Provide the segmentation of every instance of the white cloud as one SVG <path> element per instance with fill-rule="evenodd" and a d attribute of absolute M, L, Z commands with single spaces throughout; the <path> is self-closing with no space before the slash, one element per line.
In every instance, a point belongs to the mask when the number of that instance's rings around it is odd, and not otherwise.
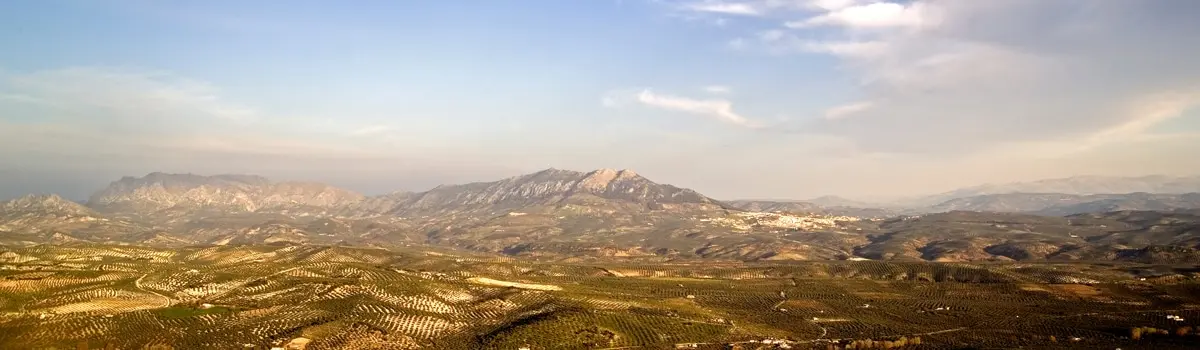
<path fill-rule="evenodd" d="M 710 117 L 725 123 L 747 128 L 760 128 L 762 124 L 743 116 L 734 111 L 732 102 L 724 99 L 698 99 L 657 93 L 647 88 L 640 89 L 621 89 L 608 92 L 601 99 L 602 104 L 609 108 L 620 108 L 631 105 L 647 106 L 659 109 Z M 727 87 L 719 86 L 708 86 L 705 90 L 728 91 Z"/>
<path fill-rule="evenodd" d="M 690 3 L 686 4 L 682 7 L 689 11 L 737 15 L 744 15 L 753 16 L 762 14 L 758 8 L 748 3 L 741 3 L 717 1 L 704 1 L 706 2 Z"/>
<path fill-rule="evenodd" d="M 810 42 L 792 41 L 802 44 L 802 49 L 806 51 L 831 54 L 831 55 L 845 57 L 860 57 L 865 58 L 874 57 L 878 57 L 885 53 L 888 48 L 886 42 L 878 41 L 838 41 L 816 42 Z"/>
<path fill-rule="evenodd" d="M 754 127 L 758 125 L 733 111 L 731 102 L 726 100 L 712 99 L 705 100 L 658 94 L 646 88 L 636 95 L 636 100 L 640 103 L 658 108 L 694 114 L 705 115 L 716 118 L 727 123 L 745 127 Z"/>
<path fill-rule="evenodd" d="M 786 27 L 799 28 L 814 26 L 840 26 L 852 28 L 878 28 L 913 27 L 921 25 L 928 15 L 922 12 L 922 5 L 919 1 L 909 5 L 887 2 L 876 2 L 863 5 L 841 7 L 831 6 L 833 9 L 828 13 L 801 21 L 784 23 Z"/>
<path fill-rule="evenodd" d="M 772 43 L 774 42 L 778 42 L 788 37 L 788 33 L 782 30 L 766 30 L 758 33 L 758 39 L 764 42 Z"/>
<path fill-rule="evenodd" d="M 606 92 L 601 97 L 601 105 L 608 108 L 619 108 L 627 105 L 634 101 L 633 97 L 635 96 L 640 89 L 619 89 Z"/>
<path fill-rule="evenodd" d="M 748 45 L 746 39 L 742 38 L 734 38 L 727 42 L 727 46 L 731 49 L 736 50 L 741 50 L 745 49 Z"/>
<path fill-rule="evenodd" d="M 833 11 L 873 2 L 875 0 L 650 0 L 654 2 L 666 3 L 677 11 L 700 14 L 746 16 L 747 17 L 772 17 L 786 14 L 803 13 L 819 10 Z"/>
<path fill-rule="evenodd" d="M 753 17 L 765 17 L 794 12 L 825 8 L 834 9 L 841 7 L 853 5 L 860 1 L 853 0 L 724 0 L 651 0 L 657 2 L 663 2 L 672 6 L 675 10 L 697 14 L 726 15 Z"/>
<path fill-rule="evenodd" d="M 1195 131 L 1190 131 L 1162 133 L 1150 132 L 1150 129 L 1159 123 L 1178 117 L 1191 108 L 1200 107 L 1200 91 L 1179 91 L 1143 96 L 1133 99 L 1117 108 L 1121 114 L 1127 117 L 1125 122 L 1075 137 L 1043 140 L 1011 142 L 1001 142 L 981 152 L 979 157 L 986 158 L 1011 159 L 1029 158 L 1042 159 L 1060 159 L 1085 155 L 1098 152 L 1107 147 L 1152 147 L 1161 141 L 1174 142 L 1181 139 L 1192 140 L 1200 138 L 1200 134 Z M 1172 158 L 1168 155 L 1157 154 L 1152 158 Z"/>
<path fill-rule="evenodd" d="M 855 118 L 809 128 L 810 132 L 835 134 L 855 140 L 866 149 L 884 149 L 933 154 L 981 151 L 993 146 L 1025 142 L 1047 148 L 1075 146 L 1093 139 L 1107 142 L 1146 137 L 1147 130 L 1095 138 L 1099 134 L 1137 118 L 1126 108 L 1146 96 L 1157 96 L 1200 88 L 1200 62 L 1190 59 L 1200 54 L 1200 46 L 1180 44 L 1189 39 L 1183 33 L 1200 32 L 1200 23 L 1188 18 L 1200 14 L 1200 4 L 1181 3 L 1068 0 L 1052 2 L 1030 0 L 992 1 L 917 0 L 910 2 L 809 2 L 819 13 L 743 39 L 743 49 L 761 48 L 768 52 L 790 54 L 828 54 L 838 59 L 840 68 L 856 77 L 861 84 L 858 93 L 874 103 L 871 108 L 854 112 Z M 1144 123 L 1161 123 L 1163 119 L 1142 119 Z M 836 105 L 828 111 L 842 111 Z"/>
<path fill-rule="evenodd" d="M 1153 127 L 1163 122 L 1179 117 L 1192 108 L 1200 107 L 1200 89 L 1191 91 L 1171 91 L 1133 99 L 1125 109 L 1125 113 L 1129 116 L 1124 123 L 1117 124 L 1087 136 L 1085 145 L 1093 146 L 1113 140 L 1163 137 L 1168 135 L 1154 134 L 1147 132 Z"/>
<path fill-rule="evenodd" d="M 807 2 L 807 6 L 811 8 L 822 9 L 832 11 L 837 10 L 856 5 L 863 2 L 863 0 L 812 0 Z"/>
<path fill-rule="evenodd" d="M 802 160 L 803 168 L 783 169 L 779 173 L 841 188 L 828 191 L 845 194 L 857 191 L 881 192 L 912 191 L 928 192 L 992 181 L 998 182 L 1086 174 L 1140 175 L 1158 173 L 1190 174 L 1200 171 L 1200 163 L 1190 160 L 1200 149 L 1200 62 L 1200 47 L 1191 33 L 1200 33 L 1200 2 L 1089 0 L 1016 0 L 990 1 L 930 0 L 812 0 L 771 7 L 764 1 L 749 1 L 761 15 L 744 20 L 754 25 L 730 26 L 737 39 L 729 43 L 740 51 L 795 55 L 827 55 L 835 60 L 833 68 L 859 83 L 843 93 L 861 98 L 860 102 L 827 105 L 821 118 L 798 119 L 788 126 L 768 129 L 795 131 L 795 138 L 773 145 L 780 149 L 796 144 L 797 153 L 784 158 Z M 838 159 L 826 159 L 824 149 L 798 146 L 807 138 L 838 140 Z M 894 185 L 866 187 L 848 179 L 852 174 L 887 173 L 886 177 L 860 175 L 863 183 L 885 182 Z M 812 65 L 813 60 L 776 57 L 778 64 Z M 1167 123 L 1180 129 L 1166 129 Z"/>
<path fill-rule="evenodd" d="M 863 101 L 859 102 L 836 106 L 828 109 L 824 114 L 824 118 L 830 120 L 842 119 L 857 113 L 865 111 L 871 108 L 875 103 L 871 101 Z"/>
<path fill-rule="evenodd" d="M 733 90 L 731 87 L 722 85 L 710 85 L 703 88 L 706 92 L 714 94 L 727 94 L 732 92 Z"/>

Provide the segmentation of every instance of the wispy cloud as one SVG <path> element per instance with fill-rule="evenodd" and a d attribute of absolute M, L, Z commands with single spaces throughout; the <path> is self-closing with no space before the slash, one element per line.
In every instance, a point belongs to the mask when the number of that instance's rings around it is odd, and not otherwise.
<path fill-rule="evenodd" d="M 710 99 L 706 100 L 658 94 L 650 90 L 644 90 L 637 95 L 637 101 L 647 105 L 663 109 L 714 117 L 727 123 L 744 127 L 757 127 L 757 124 L 733 111 L 732 105 L 730 101 L 719 99 Z"/>
<path fill-rule="evenodd" d="M 651 0 L 669 4 L 677 11 L 689 12 L 700 14 L 723 15 L 749 17 L 770 17 L 782 14 L 804 11 L 816 8 L 835 8 L 841 4 L 854 4 L 855 0 L 817 0 L 813 1 L 799 0 Z"/>
<path fill-rule="evenodd" d="M 824 118 L 828 120 L 833 120 L 845 118 L 854 114 L 862 112 L 867 110 L 873 106 L 875 102 L 869 101 L 858 102 L 836 106 L 828 109 L 824 114 Z"/>
<path fill-rule="evenodd" d="M 1161 134 L 1152 134 L 1148 132 L 1153 127 L 1163 122 L 1180 117 L 1187 111 L 1200 106 L 1200 89 L 1189 91 L 1171 91 L 1159 94 L 1145 96 L 1131 101 L 1126 108 L 1126 112 L 1129 116 L 1126 121 L 1101 130 L 1090 135 L 1086 139 L 1085 144 L 1090 145 L 1102 144 L 1110 140 L 1164 137 L 1173 137 L 1175 133 Z M 1188 135 L 1193 133 L 1185 131 L 1178 134 Z"/>
<path fill-rule="evenodd" d="M 709 93 L 714 94 L 725 94 L 732 93 L 733 89 L 731 87 L 723 85 L 710 85 L 704 87 L 703 90 Z"/>
<path fill-rule="evenodd" d="M 882 2 L 876 2 L 862 5 L 849 5 L 840 7 L 835 5 L 846 5 L 841 3 L 828 7 L 832 10 L 827 13 L 800 21 L 786 22 L 783 26 L 791 28 L 801 28 L 815 26 L 837 26 L 866 29 L 904 27 L 911 27 L 921 25 L 923 20 L 927 20 L 930 14 L 922 11 L 922 4 L 918 2 L 906 5 L 898 3 Z"/>
<path fill-rule="evenodd" d="M 763 14 L 757 7 L 749 3 L 728 2 L 720 1 L 703 1 L 705 2 L 687 3 L 682 6 L 684 9 L 697 12 L 703 12 L 724 14 L 756 16 Z"/>
<path fill-rule="evenodd" d="M 826 1 L 806 1 L 807 14 L 789 21 L 777 21 L 775 28 L 744 34 L 739 43 L 744 50 L 758 49 L 776 54 L 831 55 L 861 83 L 859 94 L 873 103 L 869 108 L 853 105 L 828 107 L 825 119 L 838 120 L 809 131 L 849 137 L 866 149 L 887 149 L 930 154 L 979 151 L 1002 144 L 1027 142 L 1050 146 L 1054 140 L 1100 140 L 1117 143 L 1119 138 L 1140 138 L 1151 129 L 1114 136 L 1106 131 L 1138 119 L 1153 124 L 1176 117 L 1141 119 L 1126 107 L 1150 97 L 1182 93 L 1200 87 L 1200 63 L 1185 58 L 1200 55 L 1200 47 L 1176 44 L 1186 39 L 1182 33 L 1200 31 L 1200 23 L 1185 18 L 1200 13 L 1200 6 L 1181 3 L 1147 2 L 1098 2 L 1082 0 L 1044 1 L 1018 0 L 993 2 L 926 0 L 904 1 Z"/>
<path fill-rule="evenodd" d="M 74 114 L 85 113 L 93 116 L 82 122 L 101 122 L 106 126 L 116 128 L 138 128 L 170 122 L 181 122 L 212 119 L 229 122 L 243 122 L 259 119 L 257 112 L 249 108 L 221 101 L 215 88 L 205 83 L 186 79 L 162 72 L 146 72 L 93 68 L 70 68 L 58 70 L 43 71 L 9 77 L 1 86 L 12 96 L 20 96 L 25 102 L 34 101 L 59 109 L 61 113 L 46 116 L 50 118 L 69 118 Z"/>
<path fill-rule="evenodd" d="M 788 14 L 810 12 L 814 10 L 822 10 L 833 11 L 873 2 L 876 0 L 650 0 L 672 5 L 674 9 L 687 12 L 754 17 L 771 17 Z"/>
<path fill-rule="evenodd" d="M 494 167 L 487 158 L 447 146 L 426 147 L 424 142 L 411 140 L 421 132 L 399 133 L 388 124 L 361 124 L 345 119 L 288 116 L 229 102 L 217 86 L 164 72 L 125 69 L 71 68 L 0 75 L 0 96 L 14 98 L 0 98 L 0 170 L 13 169 L 34 173 L 51 172 L 99 182 L 98 187 L 115 176 L 144 174 L 153 170 L 204 173 L 252 173 L 289 179 L 327 180 L 365 190 L 409 188 L 418 189 L 442 183 L 485 180 L 518 172 L 509 166 Z M 0 181 L 0 193 L 31 191 L 60 191 L 61 187 L 30 189 Z M 441 144 L 449 143 L 442 137 L 425 135 Z"/>
<path fill-rule="evenodd" d="M 853 174 L 887 173 L 888 183 L 904 183 L 906 188 L 944 189 L 990 181 L 1011 181 L 1089 173 L 1123 175 L 1162 173 L 1188 174 L 1200 171 L 1200 165 L 1187 157 L 1200 151 L 1199 102 L 1200 82 L 1200 46 L 1182 44 L 1194 41 L 1188 33 L 1200 32 L 1200 2 L 1060 0 L 957 1 L 953 0 L 802 0 L 794 1 L 738 0 L 756 13 L 727 28 L 736 39 L 723 39 L 741 55 L 758 53 L 802 56 L 757 58 L 801 65 L 817 65 L 810 55 L 829 56 L 836 70 L 858 84 L 837 93 L 860 97 L 859 102 L 827 104 L 815 118 L 795 118 L 766 130 L 788 131 L 761 138 L 776 148 L 793 151 L 787 158 L 806 160 L 801 168 L 781 169 L 781 173 L 801 174 L 811 181 L 845 184 Z M 799 142 L 814 138 L 829 140 L 838 157 L 826 157 L 831 151 Z M 862 191 L 895 191 L 895 186 L 877 186 Z M 862 175 L 861 182 L 879 182 L 883 177 Z M 1181 129 L 1163 128 L 1169 123 Z"/>
<path fill-rule="evenodd" d="M 761 124 L 735 112 L 731 101 L 723 99 L 699 99 L 658 93 L 650 89 L 639 89 L 637 90 L 617 90 L 604 95 L 601 100 L 603 105 L 610 108 L 617 108 L 633 104 L 651 107 L 664 110 L 704 116 L 729 124 L 747 128 L 760 128 Z"/>
<path fill-rule="evenodd" d="M 807 1 L 803 1 L 807 7 L 817 9 L 822 9 L 830 11 L 834 11 L 875 0 L 809 0 Z"/>
<path fill-rule="evenodd" d="M 6 149 L 51 151 L 61 154 L 87 154 L 95 152 L 98 144 L 110 151 L 145 154 L 166 151 L 206 152 L 252 154 L 348 154 L 364 152 L 348 145 L 321 141 L 332 137 L 327 127 L 305 118 L 272 116 L 252 108 L 226 101 L 217 88 L 209 84 L 162 72 L 96 68 L 68 68 L 7 76 L 0 84 L 0 95 L 20 97 L 0 99 L 0 125 L 4 132 L 0 142 Z"/>

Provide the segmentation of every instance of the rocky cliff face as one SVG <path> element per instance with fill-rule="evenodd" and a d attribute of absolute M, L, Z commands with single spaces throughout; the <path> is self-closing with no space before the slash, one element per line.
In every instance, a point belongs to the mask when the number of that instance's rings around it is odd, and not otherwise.
<path fill-rule="evenodd" d="M 163 209 L 180 207 L 193 208 L 208 208 L 233 211 L 252 212 L 268 209 L 282 209 L 302 207 L 328 208 L 360 202 L 365 196 L 354 192 L 318 183 L 290 182 L 273 183 L 264 177 L 244 175 L 228 175 L 206 176 L 183 174 L 152 173 L 140 178 L 126 177 L 112 183 L 105 189 L 93 195 L 88 202 L 88 206 L 105 211 L 124 211 L 151 212 Z"/>
<path fill-rule="evenodd" d="M 721 204 L 692 190 L 655 183 L 629 170 L 602 169 L 586 173 L 559 169 L 549 169 L 534 173 L 492 182 L 445 186 L 441 186 L 426 192 L 411 195 L 393 211 L 400 214 L 441 213 L 452 211 L 487 209 L 494 210 L 508 210 L 531 206 L 569 204 L 597 205 L 612 204 L 635 204 L 651 209 L 659 209 L 682 205 L 719 208 Z"/>
<path fill-rule="evenodd" d="M 400 192 L 368 197 L 326 185 L 291 182 L 275 183 L 258 176 L 234 175 L 202 176 L 198 175 L 153 173 L 141 178 L 124 177 L 90 198 L 89 206 L 112 217 L 146 224 L 197 242 L 223 242 L 231 244 L 253 242 L 338 242 L 348 240 L 374 240 L 394 243 L 421 240 L 436 231 L 438 239 L 474 240 L 496 231 L 515 237 L 531 238 L 537 232 L 544 236 L 590 234 L 620 226 L 622 230 L 649 230 L 662 220 L 698 213 L 724 213 L 722 204 L 691 190 L 655 183 L 631 171 L 604 169 L 588 172 L 548 169 L 543 171 L 490 182 L 440 186 L 425 192 Z M 351 227 L 344 230 L 328 230 L 327 219 L 336 219 Z M 270 231 L 270 235 L 252 233 Z"/>
<path fill-rule="evenodd" d="M 694 191 L 655 183 L 629 170 L 602 169 L 586 173 L 566 170 L 548 169 L 539 172 L 491 182 L 440 186 L 428 191 L 416 193 L 399 192 L 381 196 L 367 197 L 353 192 L 322 184 L 294 182 L 274 183 L 259 176 L 233 175 L 203 176 L 198 175 L 153 173 L 141 178 L 125 177 L 92 196 L 87 204 L 102 211 L 151 213 L 163 209 L 213 209 L 242 212 L 276 211 L 298 208 L 326 208 L 347 216 L 368 216 L 388 213 L 399 215 L 429 215 L 476 210 L 510 210 L 534 205 L 579 204 L 594 204 L 598 201 L 613 201 L 660 208 L 674 204 L 718 207 L 719 203 Z"/>

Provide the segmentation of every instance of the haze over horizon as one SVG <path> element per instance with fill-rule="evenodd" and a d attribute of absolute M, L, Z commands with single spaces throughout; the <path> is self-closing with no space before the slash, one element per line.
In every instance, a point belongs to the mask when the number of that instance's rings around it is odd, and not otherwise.
<path fill-rule="evenodd" d="M 1200 60 L 1200 1 L 1064 0 L 1060 1 L 676 0 L 527 1 L 520 4 L 363 1 L 350 4 L 319 1 L 267 2 L 201 1 L 48 1 L 0 3 L 0 113 L 0 199 L 27 193 L 57 193 L 79 199 L 116 179 L 152 172 L 261 175 L 277 180 L 319 181 L 367 193 L 426 189 L 442 184 L 489 181 L 552 167 L 583 171 L 601 168 L 632 169 L 652 180 L 690 188 L 715 198 L 809 198 L 826 195 L 860 198 L 929 194 L 975 185 L 1086 175 L 1200 175 Z"/>

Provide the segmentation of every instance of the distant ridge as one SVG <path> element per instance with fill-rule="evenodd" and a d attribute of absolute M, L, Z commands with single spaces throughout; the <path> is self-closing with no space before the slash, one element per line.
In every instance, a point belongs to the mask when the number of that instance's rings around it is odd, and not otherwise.
<path fill-rule="evenodd" d="M 589 172 L 583 172 L 550 168 L 534 173 L 507 178 L 498 181 L 439 186 L 429 191 L 414 194 L 401 211 L 417 211 L 451 207 L 483 207 L 492 206 L 503 208 L 585 201 L 590 198 L 621 201 L 653 206 L 673 204 L 721 205 L 717 201 L 691 190 L 653 182 L 630 170 L 599 169 Z"/>
<path fill-rule="evenodd" d="M 876 207 L 881 207 L 881 204 L 873 203 L 862 201 L 854 200 L 838 196 L 829 195 L 805 200 L 805 202 L 813 203 L 818 205 L 832 207 L 857 207 L 861 208 Z"/>
<path fill-rule="evenodd" d="M 361 201 L 364 196 L 355 192 L 319 183 L 303 182 L 284 182 L 274 183 L 264 177 L 252 175 L 222 175 L 206 176 L 191 174 L 170 174 L 155 172 L 142 177 L 124 177 L 91 196 L 87 202 L 88 206 L 104 210 L 136 210 L 141 211 L 166 209 L 176 207 L 217 208 L 224 210 L 255 211 L 265 208 L 273 208 L 307 206 L 326 207 Z"/>
<path fill-rule="evenodd" d="M 693 190 L 653 182 L 631 170 L 601 169 L 586 172 L 550 168 L 495 181 L 460 184 L 443 184 L 424 192 L 399 192 L 370 197 L 351 191 L 323 184 L 306 182 L 273 182 L 261 176 L 236 174 L 212 175 L 150 173 L 142 177 L 123 177 L 89 198 L 86 206 L 103 211 L 144 211 L 174 208 L 205 208 L 251 212 L 289 210 L 316 211 L 331 210 L 352 216 L 391 213 L 397 215 L 430 215 L 465 210 L 500 211 L 534 205 L 554 205 L 603 200 L 653 207 L 688 205 L 713 206 L 726 209 L 796 213 L 819 213 L 868 217 L 883 217 L 901 213 L 938 212 L 953 210 L 970 210 L 1067 214 L 1102 208 L 1098 205 L 1086 205 L 1088 198 L 1114 200 L 1118 197 L 1077 197 L 1132 193 L 1175 194 L 1200 191 L 1200 176 L 1187 177 L 1156 175 L 1135 177 L 1085 176 L 974 186 L 897 203 L 873 203 L 834 196 L 824 196 L 806 200 L 741 200 L 717 201 Z M 1183 208 L 1190 208 L 1189 201 L 1174 200 L 1165 202 L 1125 202 L 1112 208 L 1151 209 L 1178 204 Z M 1072 204 L 1074 208 L 1058 208 L 1046 199 L 1056 195 L 1069 199 L 1060 199 L 1061 205 Z"/>
<path fill-rule="evenodd" d="M 1200 193 L 1168 194 L 1156 194 L 1140 192 L 1124 194 L 1108 194 L 1078 195 L 1054 193 L 1015 193 L 982 195 L 952 199 L 931 207 L 928 211 L 943 212 L 960 210 L 998 212 L 1021 212 L 1055 216 L 1128 210 L 1168 210 L 1200 208 Z"/>
<path fill-rule="evenodd" d="M 122 177 L 91 197 L 86 206 L 52 195 L 31 195 L 0 203 L 0 245 L 75 244 L 132 244 L 170 247 L 252 245 L 325 245 L 394 248 L 432 246 L 514 256 L 554 259 L 638 258 L 665 261 L 683 259 L 786 260 L 847 260 L 864 259 L 945 261 L 1068 260 L 1135 260 L 1151 262 L 1188 262 L 1200 255 L 1177 249 L 1197 245 L 1197 218 L 1189 208 L 1200 208 L 1200 194 L 1165 194 L 1143 193 L 1086 195 L 1012 193 L 969 196 L 907 211 L 891 209 L 826 206 L 806 202 L 718 201 L 690 189 L 654 182 L 631 170 L 600 169 L 584 172 L 552 168 L 493 181 L 442 185 L 423 192 L 396 192 L 372 197 L 320 183 L 276 181 L 253 175 L 211 175 L 151 173 L 141 177 Z M 824 197 L 826 204 L 857 204 L 838 197 Z M 1165 249 L 1147 248 L 1156 245 L 1173 246 Z"/>
<path fill-rule="evenodd" d="M 1178 176 L 1152 175 L 1132 177 L 1086 175 L 1078 176 L 999 184 L 987 184 L 959 189 L 941 194 L 960 197 L 989 194 L 1024 193 L 1056 193 L 1080 195 L 1138 193 L 1136 192 L 1175 194 L 1193 192 L 1200 192 L 1200 176 Z"/>
<path fill-rule="evenodd" d="M 0 203 L 0 212 L 36 212 L 75 215 L 90 215 L 95 213 L 92 210 L 79 203 L 69 200 L 55 194 L 35 195 L 31 194 Z"/>
<path fill-rule="evenodd" d="M 693 190 L 653 182 L 630 170 L 602 169 L 584 172 L 551 168 L 532 173 L 515 176 L 496 181 L 440 185 L 425 192 L 398 192 L 370 197 L 351 191 L 323 184 L 304 182 L 273 182 L 264 177 L 252 175 L 219 175 L 171 174 L 155 172 L 142 177 L 126 176 L 91 196 L 87 203 L 89 207 L 111 212 L 142 212 L 169 209 L 203 208 L 249 212 L 268 211 L 329 209 L 350 215 L 383 213 L 424 215 L 464 210 L 503 210 L 535 205 L 549 205 L 606 200 L 660 208 L 673 205 L 695 205 L 719 207 L 725 205 Z"/>

